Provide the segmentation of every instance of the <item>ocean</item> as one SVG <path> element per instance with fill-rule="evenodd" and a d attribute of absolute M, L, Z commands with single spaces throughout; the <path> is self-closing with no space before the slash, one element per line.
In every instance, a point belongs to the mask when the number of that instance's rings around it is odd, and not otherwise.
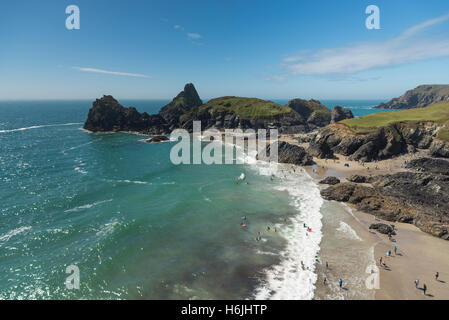
<path fill-rule="evenodd" d="M 345 222 L 345 212 L 340 205 L 323 201 L 319 195 L 319 185 L 303 170 L 292 171 L 289 165 L 271 166 L 253 159 L 244 165 L 173 165 L 168 157 L 173 143 L 147 144 L 143 142 L 144 136 L 123 133 L 107 134 L 94 134 L 81 130 L 92 101 L 0 101 L 0 299 L 336 299 L 341 298 L 338 292 L 319 290 L 316 285 L 323 265 L 322 255 L 338 244 L 344 247 L 351 246 L 364 253 L 368 251 Z M 339 105 L 350 108 L 356 116 L 377 112 L 370 108 L 381 101 L 321 101 L 328 107 Z M 135 106 L 140 112 L 156 113 L 168 100 L 120 100 L 124 106 Z M 79 268 L 79 289 L 67 289 L 65 281 L 71 274 L 66 272 L 68 265 Z M 246 183 L 235 184 L 236 179 L 242 172 L 246 174 Z M 362 290 L 353 297 L 369 298 Z M 274 100 L 284 105 L 288 100 Z M 276 174 L 275 180 L 269 180 L 272 173 Z M 313 229 L 308 233 L 303 224 Z M 301 260 L 307 268 L 302 271 Z M 361 280 L 364 270 L 359 270 Z M 361 259 L 357 253 L 353 259 Z"/>

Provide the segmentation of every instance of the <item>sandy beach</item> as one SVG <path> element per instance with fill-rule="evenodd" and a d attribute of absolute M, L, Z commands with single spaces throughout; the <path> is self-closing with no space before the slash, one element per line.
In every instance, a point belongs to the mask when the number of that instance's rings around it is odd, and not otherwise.
<path fill-rule="evenodd" d="M 350 213 L 349 224 L 357 234 L 369 247 L 374 249 L 374 259 L 379 271 L 380 284 L 373 296 L 375 300 L 427 300 L 436 299 L 449 300 L 449 242 L 432 236 L 419 230 L 416 226 L 410 224 L 396 223 L 381 220 L 372 215 L 361 212 L 344 204 L 340 204 Z M 313 158 L 316 164 L 305 168 L 308 173 L 318 181 L 328 176 L 335 176 L 344 181 L 346 177 L 355 174 L 367 175 L 388 174 L 408 170 L 404 168 L 405 162 L 413 159 L 427 156 L 427 151 L 419 150 L 415 153 L 381 161 L 364 164 L 350 160 L 346 156 L 336 155 L 338 159 L 329 160 Z M 387 236 L 368 229 L 372 223 L 383 223 L 395 226 L 397 235 L 390 240 Z M 307 143 L 298 143 L 298 137 L 283 135 L 279 140 L 307 147 Z M 379 262 L 381 257 L 389 268 L 383 268 Z M 419 280 L 418 288 L 415 288 L 414 280 Z M 427 288 L 426 295 L 422 289 L 424 283 Z M 393 254 L 395 245 L 397 249 L 397 255 Z M 392 253 L 390 257 L 386 257 L 388 250 Z M 438 271 L 440 277 L 436 280 L 435 275 Z"/>

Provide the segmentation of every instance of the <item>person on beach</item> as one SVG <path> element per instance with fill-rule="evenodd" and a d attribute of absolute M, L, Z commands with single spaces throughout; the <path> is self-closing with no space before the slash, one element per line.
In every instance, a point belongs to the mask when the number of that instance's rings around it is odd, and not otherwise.
<path fill-rule="evenodd" d="M 324 277 L 323 284 L 326 285 L 327 283 L 327 279 L 328 278 Z"/>
<path fill-rule="evenodd" d="M 419 280 L 415 280 L 414 283 L 415 284 L 415 288 L 418 288 L 419 282 Z"/>
<path fill-rule="evenodd" d="M 379 262 L 380 266 L 383 266 L 383 257 L 380 257 Z"/>
<path fill-rule="evenodd" d="M 340 289 L 342 289 L 343 281 L 342 279 L 339 279 L 339 285 Z"/>
<path fill-rule="evenodd" d="M 396 257 L 397 251 L 397 246 L 394 246 L 394 253 Z"/>
<path fill-rule="evenodd" d="M 329 266 L 327 260 L 326 263 L 326 269 L 329 269 Z"/>
<path fill-rule="evenodd" d="M 423 286 L 423 291 L 424 295 L 426 295 L 427 287 L 425 283 Z"/>
<path fill-rule="evenodd" d="M 436 272 L 435 276 L 435 280 L 438 281 L 439 273 L 440 272 Z"/>

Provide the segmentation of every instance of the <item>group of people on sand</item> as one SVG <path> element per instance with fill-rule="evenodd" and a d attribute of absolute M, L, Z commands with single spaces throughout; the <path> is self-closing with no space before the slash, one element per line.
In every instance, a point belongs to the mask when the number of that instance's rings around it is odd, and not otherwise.
<path fill-rule="evenodd" d="M 427 285 L 424 283 L 422 287 L 423 288 L 419 288 L 419 279 L 416 279 L 414 282 L 415 288 L 418 289 L 422 290 L 424 295 L 426 295 L 426 293 L 428 289 Z M 435 281 L 440 281 L 439 278 L 439 274 L 438 270 L 435 274 Z"/>
<path fill-rule="evenodd" d="M 422 287 L 420 289 L 419 284 L 419 279 L 415 279 L 417 280 L 414 280 L 414 284 L 415 288 L 423 291 L 423 292 L 425 296 L 428 289 L 428 288 L 426 284 L 424 282 Z M 392 256 L 393 252 L 395 258 L 398 254 L 398 249 L 397 245 L 394 245 L 393 250 L 393 251 L 390 250 L 386 252 L 386 258 L 394 257 Z M 380 257 L 379 261 L 379 265 L 382 267 L 386 270 L 390 270 L 386 263 L 386 262 L 383 257 Z M 435 272 L 435 280 L 439 282 L 439 272 Z M 392 237 L 392 233 L 389 233 L 388 236 L 390 241 L 395 241 Z"/>

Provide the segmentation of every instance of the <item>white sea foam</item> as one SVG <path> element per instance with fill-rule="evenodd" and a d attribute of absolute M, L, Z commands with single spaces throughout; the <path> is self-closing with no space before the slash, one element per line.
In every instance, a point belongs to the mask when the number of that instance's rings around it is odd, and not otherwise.
<path fill-rule="evenodd" d="M 64 124 L 60 124 L 42 125 L 38 125 L 27 127 L 20 128 L 14 129 L 4 130 L 0 130 L 0 133 L 7 133 L 24 131 L 34 129 L 36 129 L 48 127 L 67 126 L 80 125 L 83 123 L 66 123 Z"/>
<path fill-rule="evenodd" d="M 113 180 L 107 179 L 109 180 L 104 180 L 104 181 L 112 183 L 120 183 L 137 184 L 145 185 L 147 184 L 151 184 L 151 183 L 143 181 L 135 180 L 131 180 L 127 179 L 123 180 Z"/>
<path fill-rule="evenodd" d="M 266 278 L 256 290 L 254 298 L 258 300 L 264 300 L 268 299 L 281 300 L 285 299 L 304 300 L 313 298 L 317 279 L 315 268 L 316 257 L 320 249 L 322 234 L 321 230 L 322 226 L 320 209 L 323 203 L 318 187 L 309 175 L 302 169 L 298 168 L 295 173 L 291 170 L 291 166 L 257 161 L 253 155 L 249 155 L 246 162 L 254 165 L 250 166 L 257 170 L 259 174 L 267 176 L 276 175 L 273 185 L 276 190 L 288 192 L 292 200 L 292 205 L 297 208 L 298 214 L 293 217 L 288 225 L 279 228 L 279 234 L 287 240 L 287 246 L 280 252 L 281 262 L 265 271 Z M 280 170 L 284 170 L 286 177 L 281 179 L 277 176 L 284 176 Z M 308 232 L 304 224 L 313 230 Z M 302 260 L 306 269 L 301 269 Z"/>
<path fill-rule="evenodd" d="M 80 206 L 70 209 L 63 211 L 66 212 L 75 212 L 86 209 L 89 209 L 98 205 L 109 202 L 113 201 L 113 199 L 108 199 L 110 200 L 105 200 L 92 203 L 93 204 L 88 204 Z"/>
<path fill-rule="evenodd" d="M 124 183 L 140 184 L 148 184 L 148 182 L 141 181 L 135 180 L 117 180 L 117 182 Z"/>
<path fill-rule="evenodd" d="M 349 238 L 349 239 L 362 241 L 362 238 L 359 237 L 355 230 L 351 228 L 351 226 L 346 223 L 342 221 L 340 221 L 340 224 L 338 229 L 337 227 L 337 231 L 339 231 L 343 237 Z"/>
<path fill-rule="evenodd" d="M 17 228 L 13 230 L 12 230 L 5 234 L 1 236 L 0 237 L 0 242 L 6 242 L 11 238 L 21 233 L 31 229 L 31 226 L 22 226 L 24 227 Z"/>
<path fill-rule="evenodd" d="M 117 219 L 113 218 L 107 223 L 102 226 L 99 231 L 96 232 L 97 236 L 105 236 L 113 233 L 115 228 L 115 226 L 119 224 L 119 222 Z"/>
<path fill-rule="evenodd" d="M 82 169 L 79 167 L 75 167 L 74 170 L 82 174 L 84 174 L 84 175 L 88 173 L 87 171 Z"/>

